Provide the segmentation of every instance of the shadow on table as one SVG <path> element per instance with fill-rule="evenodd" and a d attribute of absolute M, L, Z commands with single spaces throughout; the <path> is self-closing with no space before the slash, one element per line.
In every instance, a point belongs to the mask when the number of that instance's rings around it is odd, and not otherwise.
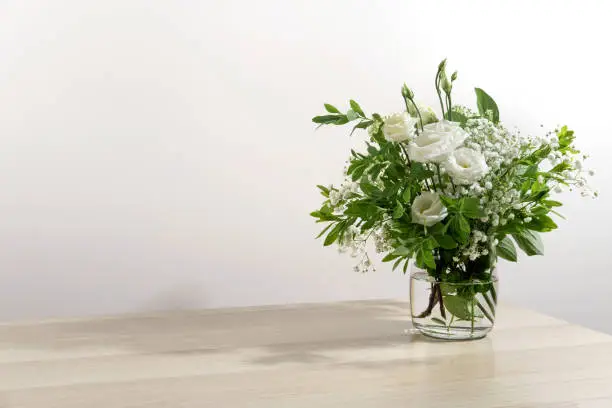
<path fill-rule="evenodd" d="M 360 301 L 350 302 L 272 307 L 173 312 L 110 318 L 50 322 L 39 324 L 0 325 L 0 348 L 27 354 L 51 351 L 60 355 L 73 353 L 82 356 L 155 353 L 162 354 L 203 354 L 226 353 L 230 355 L 239 349 L 257 350 L 247 363 L 269 365 L 289 363 L 319 363 L 329 361 L 355 363 L 363 360 L 354 357 L 364 352 L 371 356 L 390 352 L 397 353 L 408 348 L 426 350 L 439 343 L 439 347 L 449 347 L 443 343 L 416 334 L 412 331 L 407 303 L 394 301 Z"/>

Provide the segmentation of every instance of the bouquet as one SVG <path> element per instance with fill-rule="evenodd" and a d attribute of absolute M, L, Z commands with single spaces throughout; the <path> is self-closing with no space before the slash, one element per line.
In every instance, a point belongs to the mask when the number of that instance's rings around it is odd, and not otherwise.
<path fill-rule="evenodd" d="M 427 317 L 438 304 L 441 310 L 436 318 L 448 329 L 449 317 L 469 322 L 472 328 L 477 317 L 492 319 L 496 297 L 492 283 L 498 258 L 517 262 L 517 247 L 529 256 L 544 254 L 540 234 L 558 228 L 554 217 L 562 217 L 558 210 L 562 203 L 552 197 L 565 190 L 579 190 L 584 197 L 598 195 L 587 186 L 586 176 L 594 172 L 585 170 L 584 161 L 586 157 L 574 145 L 575 133 L 564 125 L 539 136 L 524 135 L 503 125 L 496 102 L 483 89 L 475 88 L 477 110 L 453 103 L 452 92 L 457 73 L 447 76 L 445 59 L 439 64 L 435 79 L 435 87 L 440 106 L 439 112 L 416 101 L 413 91 L 404 84 L 401 90 L 405 110 L 387 115 L 367 114 L 356 101 L 350 99 L 350 109 L 344 113 L 331 104 L 324 104 L 327 114 L 311 119 L 319 125 L 352 125 L 351 134 L 359 129 L 367 130 L 369 136 L 362 151 L 351 150 L 344 181 L 341 185 L 318 186 L 324 199 L 320 208 L 310 214 L 319 222 L 327 224 L 317 238 L 323 237 L 325 247 L 336 243 L 342 252 L 349 251 L 358 261 L 354 269 L 361 273 L 375 268 L 367 251 L 369 241 L 373 242 L 376 252 L 384 254 L 383 260 L 406 272 L 411 262 L 426 275 L 429 291 L 428 303 L 422 313 L 413 313 L 413 317 Z M 466 283 L 473 283 L 469 290 L 456 286 Z M 478 293 L 489 296 L 481 302 L 476 298 Z"/>

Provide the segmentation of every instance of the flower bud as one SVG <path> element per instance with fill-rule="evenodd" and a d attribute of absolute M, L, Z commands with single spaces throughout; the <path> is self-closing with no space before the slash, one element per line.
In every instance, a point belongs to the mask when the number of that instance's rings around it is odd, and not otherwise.
<path fill-rule="evenodd" d="M 438 71 L 443 71 L 445 69 L 446 65 L 446 58 L 442 61 L 441 61 L 438 67 Z"/>
<path fill-rule="evenodd" d="M 456 80 L 457 78 L 457 71 L 455 71 L 451 76 L 451 82 Z"/>
<path fill-rule="evenodd" d="M 440 83 L 441 87 L 444 91 L 446 94 L 450 94 L 452 86 L 450 81 L 448 79 L 445 72 L 443 70 L 440 75 Z"/>
<path fill-rule="evenodd" d="M 414 93 L 408 88 L 406 84 L 404 84 L 402 88 L 402 93 L 403 97 L 408 99 L 411 100 L 414 98 Z"/>

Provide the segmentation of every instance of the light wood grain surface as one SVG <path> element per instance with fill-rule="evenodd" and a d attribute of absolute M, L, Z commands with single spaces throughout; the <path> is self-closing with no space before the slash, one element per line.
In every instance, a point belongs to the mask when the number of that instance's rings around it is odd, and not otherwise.
<path fill-rule="evenodd" d="M 454 343 L 429 340 L 413 332 L 410 325 L 408 304 L 395 301 L 368 301 L 274 307 L 249 308 L 0 325 L 0 408 L 61 408 L 271 407 L 321 408 L 326 407 L 385 407 L 582 408 L 612 408 L 612 337 L 529 311 L 503 306 L 499 308 L 497 328 L 484 340 Z"/>

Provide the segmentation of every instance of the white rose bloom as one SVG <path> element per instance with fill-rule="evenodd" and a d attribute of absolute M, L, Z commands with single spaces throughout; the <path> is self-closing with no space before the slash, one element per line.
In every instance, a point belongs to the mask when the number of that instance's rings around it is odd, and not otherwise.
<path fill-rule="evenodd" d="M 412 204 L 411 210 L 412 222 L 428 226 L 432 226 L 445 218 L 448 214 L 447 208 L 443 206 L 438 194 L 425 191 L 415 198 Z"/>
<path fill-rule="evenodd" d="M 416 135 L 416 125 L 418 121 L 406 112 L 392 114 L 384 118 L 384 123 L 382 128 L 385 139 L 392 142 L 403 142 L 409 140 L 413 140 Z"/>
<path fill-rule="evenodd" d="M 475 150 L 467 148 L 459 148 L 450 155 L 444 164 L 443 164 L 447 172 L 455 183 L 465 185 L 474 183 L 480 180 L 489 170 L 484 157 L 481 153 Z"/>
<path fill-rule="evenodd" d="M 418 162 L 434 162 L 439 163 L 444 161 L 457 147 L 461 145 L 468 135 L 459 125 L 457 122 L 443 121 L 425 125 L 423 130 L 409 146 L 408 153 L 411 160 Z"/>

